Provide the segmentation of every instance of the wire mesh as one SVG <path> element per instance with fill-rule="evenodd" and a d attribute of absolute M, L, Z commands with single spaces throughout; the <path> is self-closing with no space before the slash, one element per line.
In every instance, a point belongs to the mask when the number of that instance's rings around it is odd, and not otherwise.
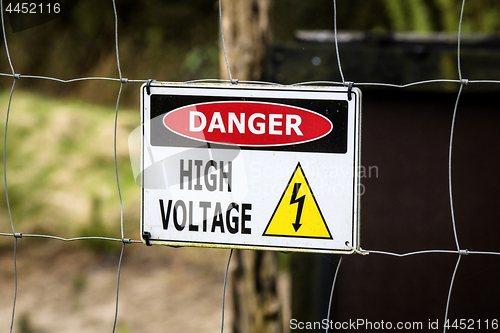
<path fill-rule="evenodd" d="M 117 324 L 122 260 L 126 244 L 141 243 L 141 241 L 124 238 L 124 228 L 123 223 L 124 213 L 117 159 L 117 126 L 121 94 L 124 84 L 133 83 L 146 83 L 148 79 L 128 79 L 123 77 L 120 65 L 120 55 L 118 43 L 119 32 L 118 25 L 118 15 L 115 0 L 112 0 L 112 5 L 114 17 L 114 37 L 118 78 L 106 77 L 86 77 L 67 79 L 62 79 L 54 77 L 16 73 L 9 51 L 4 19 L 3 1 L 0 0 L 2 30 L 5 50 L 11 73 L 0 73 L 0 76 L 13 78 L 7 108 L 5 124 L 3 148 L 3 160 L 4 180 L 7 209 L 12 233 L 1 232 L 0 236 L 14 238 L 13 260 L 14 270 L 14 294 L 10 332 L 13 332 L 15 318 L 18 281 L 17 268 L 17 242 L 19 238 L 42 238 L 69 242 L 87 240 L 98 240 L 122 243 L 118 264 L 116 291 L 115 313 L 112 331 L 115 332 Z M 121 238 L 101 237 L 97 236 L 66 238 L 52 235 L 34 234 L 24 234 L 16 232 L 10 208 L 6 153 L 10 111 L 16 82 L 21 79 L 47 80 L 66 84 L 81 81 L 97 81 L 102 80 L 120 83 L 116 100 L 113 144 L 114 150 L 114 160 L 117 190 L 120 203 L 120 224 Z M 362 87 L 375 86 L 403 89 L 419 85 L 425 85 L 435 83 L 458 83 L 459 87 L 453 111 L 448 156 L 448 178 L 450 209 L 456 250 L 438 249 L 424 250 L 405 253 L 396 253 L 379 250 L 352 249 L 357 253 L 363 255 L 374 254 L 401 257 L 405 257 L 433 253 L 458 255 L 450 282 L 444 317 L 447 321 L 454 282 L 462 256 L 467 255 L 500 255 L 500 252 L 478 251 L 470 251 L 460 247 L 458 234 L 455 221 L 455 213 L 453 205 L 452 176 L 452 154 L 455 120 L 463 88 L 467 85 L 488 83 L 499 84 L 498 80 L 469 80 L 463 78 L 460 59 L 461 53 L 460 47 L 463 16 L 466 1 L 463 0 L 460 13 L 460 18 L 457 36 L 457 46 L 458 80 L 448 79 L 432 79 L 402 84 L 398 84 L 378 82 L 355 82 L 356 86 Z M 300 82 L 291 85 L 347 85 L 342 69 L 337 36 L 337 2 L 333 0 L 334 16 L 335 49 L 341 81 L 320 81 Z M 219 20 L 224 56 L 230 80 L 210 79 L 204 79 L 187 81 L 184 83 L 215 82 L 237 84 L 238 80 L 233 80 L 230 69 L 230 61 L 227 57 L 222 24 L 222 10 L 221 1 L 219 0 Z M 228 260 L 224 280 L 221 333 L 224 328 L 224 306 L 227 277 L 232 251 L 231 249 Z M 336 268 L 332 284 L 327 319 L 330 315 L 330 310 L 335 284 L 340 267 L 342 256 Z M 258 81 L 238 81 L 241 83 L 260 84 L 282 86 L 278 83 Z"/>

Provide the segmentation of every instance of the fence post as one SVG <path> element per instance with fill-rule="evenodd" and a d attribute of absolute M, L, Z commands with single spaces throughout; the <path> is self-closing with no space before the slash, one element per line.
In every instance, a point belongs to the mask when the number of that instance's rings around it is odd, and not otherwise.
<path fill-rule="evenodd" d="M 233 291 L 233 331 L 240 333 L 279 333 L 283 332 L 281 306 L 278 299 L 277 290 L 277 261 L 275 252 L 265 251 L 246 251 L 236 250 L 234 259 L 232 279 Z M 248 80 L 261 80 L 267 47 L 270 37 L 269 13 L 271 0 L 223 0 L 222 5 L 221 23 L 222 21 L 224 49 L 221 42 L 220 63 L 220 74 L 221 78 L 243 81 Z"/>

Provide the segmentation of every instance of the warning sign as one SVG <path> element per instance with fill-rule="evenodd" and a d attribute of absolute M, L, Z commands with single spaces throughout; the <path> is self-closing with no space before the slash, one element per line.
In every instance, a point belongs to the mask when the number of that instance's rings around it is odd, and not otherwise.
<path fill-rule="evenodd" d="M 217 84 L 178 84 L 151 82 L 142 87 L 141 101 L 142 109 L 140 182 L 141 186 L 141 238 L 147 244 L 154 245 L 210 247 L 350 254 L 359 248 L 359 184 L 361 91 L 345 87 L 302 87 Z"/>
<path fill-rule="evenodd" d="M 324 238 L 331 239 L 332 237 L 324 218 L 311 190 L 299 162 L 286 188 L 266 229 L 262 235 L 267 236 L 303 237 L 312 238 Z"/>

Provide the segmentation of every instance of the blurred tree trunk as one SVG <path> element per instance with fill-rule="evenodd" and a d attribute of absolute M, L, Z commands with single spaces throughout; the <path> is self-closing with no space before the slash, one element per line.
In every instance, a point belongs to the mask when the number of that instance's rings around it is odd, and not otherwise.
<path fill-rule="evenodd" d="M 249 251 L 237 250 L 234 254 L 232 268 L 233 304 L 233 312 L 234 316 L 233 327 L 233 333 L 283 333 L 281 305 L 278 300 L 277 287 L 277 262 L 275 253 L 268 251 Z M 226 50 L 232 77 L 240 81 L 247 80 L 261 80 L 267 45 L 270 38 L 269 12 L 271 0 L 222 0 L 222 20 Z M 229 77 L 221 42 L 220 53 L 220 77 L 228 80 Z"/>
<path fill-rule="evenodd" d="M 266 52 L 266 48 L 270 40 L 271 35 L 269 22 L 270 18 L 270 10 L 271 0 L 222 0 L 222 20 L 226 50 L 232 77 L 239 80 L 258 80 L 262 79 L 263 66 Z M 229 78 L 221 43 L 220 62 L 220 70 L 221 78 Z"/>
<path fill-rule="evenodd" d="M 281 306 L 278 299 L 277 290 L 277 274 L 276 253 L 269 251 L 236 250 L 234 254 L 234 259 L 232 275 L 233 295 L 233 333 L 279 333 L 283 332 L 283 323 Z"/>

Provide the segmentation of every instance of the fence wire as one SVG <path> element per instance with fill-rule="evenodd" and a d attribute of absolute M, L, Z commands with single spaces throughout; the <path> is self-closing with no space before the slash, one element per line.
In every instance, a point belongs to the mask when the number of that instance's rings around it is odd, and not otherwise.
<path fill-rule="evenodd" d="M 118 15 L 115 0 L 112 0 L 112 5 L 114 17 L 114 29 L 116 61 L 119 78 L 105 77 L 86 77 L 67 79 L 52 77 L 16 73 L 13 65 L 8 46 L 4 19 L 3 0 L 0 0 L 0 14 L 5 50 L 11 73 L 0 73 L 0 76 L 13 77 L 7 108 L 4 132 L 3 153 L 3 162 L 4 180 L 7 209 L 12 232 L 8 233 L 1 232 L 0 236 L 14 237 L 13 261 L 14 269 L 14 294 L 10 332 L 13 331 L 16 306 L 18 277 L 17 272 L 17 242 L 19 238 L 43 238 L 68 242 L 88 240 L 98 240 L 122 243 L 118 264 L 115 311 L 112 332 L 115 332 L 118 315 L 119 293 L 122 260 L 126 244 L 141 243 L 143 241 L 124 238 L 124 229 L 123 222 L 124 214 L 118 169 L 117 154 L 117 125 L 120 99 L 124 83 L 146 83 L 149 79 L 128 79 L 123 77 L 121 72 L 118 39 L 119 34 L 118 25 Z M 113 238 L 96 236 L 67 238 L 52 235 L 16 233 L 12 217 L 9 201 L 6 164 L 7 133 L 12 100 L 16 82 L 21 79 L 30 79 L 55 81 L 61 83 L 69 83 L 83 81 L 111 81 L 120 83 L 116 101 L 114 128 L 114 161 L 117 190 L 120 203 L 120 224 L 121 238 Z M 457 38 L 457 46 L 458 80 L 450 79 L 432 79 L 400 84 L 377 82 L 355 82 L 354 85 L 360 87 L 376 86 L 392 88 L 404 88 L 435 83 L 459 83 L 459 88 L 454 107 L 451 126 L 448 163 L 448 178 L 450 209 L 455 242 L 457 250 L 438 249 L 399 253 L 388 252 L 379 250 L 353 249 L 357 254 L 365 255 L 373 254 L 402 257 L 435 253 L 446 254 L 457 254 L 458 256 L 450 282 L 444 317 L 446 323 L 455 279 L 462 256 L 467 255 L 500 255 L 500 252 L 480 251 L 471 251 L 460 248 L 458 234 L 456 228 L 451 175 L 452 167 L 452 149 L 456 115 L 463 87 L 467 85 L 487 83 L 500 84 L 499 80 L 469 80 L 463 78 L 460 59 L 461 55 L 460 47 L 463 16 L 466 0 L 462 0 Z M 229 60 L 227 56 L 222 23 L 222 9 L 221 0 L 218 3 L 220 31 L 223 49 L 229 80 L 215 79 L 203 79 L 186 81 L 182 83 L 212 82 L 233 84 L 242 83 L 283 86 L 279 83 L 259 81 L 240 81 L 232 78 Z M 333 8 L 335 48 L 341 81 L 311 81 L 292 84 L 292 86 L 307 85 L 326 85 L 345 86 L 350 82 L 345 79 L 342 69 L 338 43 L 337 28 L 337 2 L 333 0 Z M 225 296 L 228 272 L 233 249 L 229 253 L 224 279 L 222 298 L 222 314 L 221 333 L 224 329 L 224 318 Z M 332 300 L 336 282 L 343 256 L 337 262 L 332 284 L 328 308 L 327 320 L 329 319 Z M 447 332 L 445 326 L 442 332 Z"/>

